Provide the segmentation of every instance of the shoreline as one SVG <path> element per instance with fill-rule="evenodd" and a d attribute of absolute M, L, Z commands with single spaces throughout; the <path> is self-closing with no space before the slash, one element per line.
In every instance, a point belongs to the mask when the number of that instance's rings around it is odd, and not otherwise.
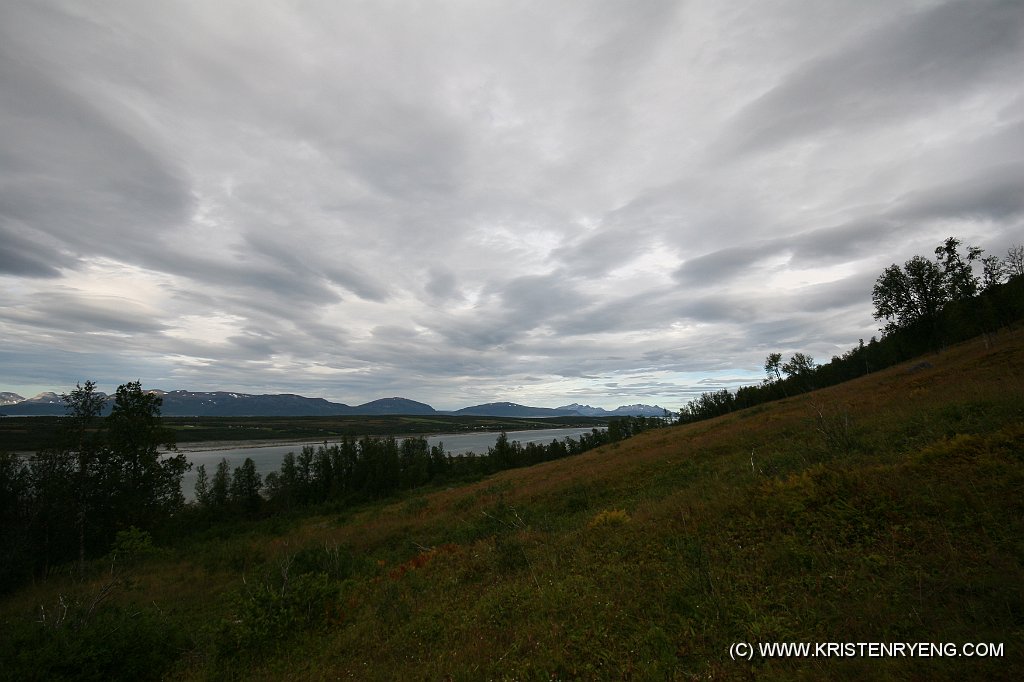
<path fill-rule="evenodd" d="M 178 443 L 176 451 L 185 454 L 190 454 L 250 448 L 254 449 L 285 446 L 292 446 L 299 447 L 306 445 L 318 445 L 339 442 L 343 436 L 334 436 L 328 438 L 236 440 L 192 441 Z M 442 433 L 420 433 L 390 434 L 398 440 L 413 437 L 433 438 L 437 437 L 460 436 L 470 434 L 499 434 L 501 429 L 491 431 L 466 431 Z M 11 454 L 22 457 L 32 457 L 36 451 L 15 451 Z M 519 429 L 514 431 L 506 430 L 506 433 L 520 433 L 549 429 Z M 574 429 L 579 428 L 585 429 L 589 427 L 554 427 L 550 430 Z M 162 447 L 161 454 L 167 454 L 175 451 Z M 375 438 L 385 438 L 389 435 L 369 436 Z"/>
<path fill-rule="evenodd" d="M 297 439 L 265 440 L 217 441 L 191 441 L 177 444 L 177 451 L 185 453 L 208 452 L 248 448 L 263 448 L 279 446 L 287 446 L 318 445 L 327 442 L 335 442 L 331 439 Z M 171 451 L 164 448 L 165 453 Z"/>
<path fill-rule="evenodd" d="M 335 443 L 341 441 L 342 435 L 328 438 L 308 439 L 273 439 L 229 441 L 194 441 L 177 444 L 177 451 L 187 454 L 251 448 L 255 449 L 272 447 L 289 446 L 320 445 L 326 443 Z M 497 436 L 502 430 L 490 431 L 468 431 L 441 433 L 414 433 L 368 436 L 372 438 L 385 438 L 391 435 L 397 440 L 420 437 L 427 438 L 444 438 L 450 436 L 460 436 L 472 434 L 493 434 Z M 533 431 L 586 429 L 595 427 L 555 427 L 551 429 L 531 429 L 505 430 L 506 433 L 527 433 Z M 165 448 L 163 452 L 172 452 Z"/>
<path fill-rule="evenodd" d="M 308 439 L 274 439 L 230 441 L 194 441 L 177 444 L 177 451 L 187 453 L 210 452 L 248 448 L 262 448 L 284 446 L 320 445 L 340 442 L 342 436 L 333 436 L 328 438 Z M 427 434 L 419 433 L 370 435 L 369 438 L 385 438 L 392 435 L 396 440 L 419 437 L 427 438 L 463 435 L 469 432 L 453 432 L 451 433 L 431 433 Z M 477 433 L 500 433 L 500 431 L 478 431 Z M 359 436 L 357 440 L 365 437 Z"/>

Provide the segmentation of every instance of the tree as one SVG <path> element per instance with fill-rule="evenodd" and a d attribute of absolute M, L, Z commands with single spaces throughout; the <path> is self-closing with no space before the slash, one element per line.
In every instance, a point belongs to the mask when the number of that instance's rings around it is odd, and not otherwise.
<path fill-rule="evenodd" d="M 503 430 L 499 432 L 494 448 L 488 448 L 488 454 L 493 464 L 497 470 L 501 470 L 514 467 L 518 465 L 519 442 L 510 442 L 506 432 Z"/>
<path fill-rule="evenodd" d="M 258 509 L 261 501 L 260 492 L 262 485 L 261 476 L 256 472 L 255 465 L 252 459 L 247 457 L 241 466 L 235 469 L 230 482 L 229 492 L 232 502 L 239 505 L 247 512 L 252 513 Z"/>
<path fill-rule="evenodd" d="M 293 452 L 289 452 L 285 456 L 282 461 L 280 472 L 280 486 L 283 499 L 286 508 L 290 508 L 292 503 L 298 495 L 299 487 L 299 474 L 295 456 Z"/>
<path fill-rule="evenodd" d="M 773 384 L 777 383 L 782 389 L 784 397 L 787 395 L 783 383 L 782 385 L 781 367 L 782 353 L 770 353 L 765 360 L 764 369 L 767 378 L 766 380 L 768 384 Z"/>
<path fill-rule="evenodd" d="M 679 423 L 688 423 L 726 414 L 736 409 L 736 397 L 725 388 L 718 391 L 701 393 L 700 397 L 690 401 L 679 411 Z"/>
<path fill-rule="evenodd" d="M 930 333 L 933 342 L 938 341 L 938 314 L 948 302 L 969 299 L 977 294 L 980 279 L 973 274 L 972 264 L 979 259 L 983 249 L 967 245 L 965 255 L 959 252 L 960 240 L 950 237 L 934 250 L 936 258 L 935 263 L 921 256 L 915 256 L 906 262 L 902 268 L 894 264 L 885 269 L 873 287 L 872 298 L 875 307 L 874 318 L 888 320 L 884 330 L 886 334 L 919 325 Z"/>
<path fill-rule="evenodd" d="M 810 390 L 813 388 L 812 379 L 817 366 L 811 356 L 798 352 L 793 355 L 789 361 L 783 364 L 782 371 L 786 374 L 788 378 L 794 378 L 801 383 L 806 390 Z"/>
<path fill-rule="evenodd" d="M 76 388 L 69 394 L 62 394 L 62 399 L 65 405 L 67 415 L 62 424 L 68 454 L 75 459 L 75 500 L 76 508 L 75 521 L 77 526 L 79 559 L 79 573 L 83 573 L 86 553 L 86 531 L 91 499 L 94 493 L 91 483 L 95 477 L 95 469 L 98 459 L 99 437 L 93 433 L 93 429 L 101 414 L 106 402 L 106 396 L 97 393 L 95 381 L 87 380 L 84 386 L 76 382 Z"/>
<path fill-rule="evenodd" d="M 943 272 L 943 282 L 947 301 L 968 299 L 976 295 L 978 291 L 979 280 L 974 274 L 971 266 L 974 261 L 979 259 L 983 249 L 968 245 L 965 258 L 958 251 L 961 241 L 953 237 L 948 237 L 943 244 L 935 249 L 936 260 Z"/>
<path fill-rule="evenodd" d="M 1015 277 L 1024 276 L 1024 246 L 1020 245 L 1015 245 L 1010 247 L 1004 260 L 1004 264 L 1008 277 Z"/>
<path fill-rule="evenodd" d="M 902 269 L 894 264 L 887 268 L 877 280 L 872 293 L 872 299 L 875 306 L 874 319 L 885 318 L 888 322 L 884 330 L 890 333 L 896 329 L 921 322 L 932 322 L 945 300 L 942 270 L 934 263 L 920 256 L 915 256 L 904 264 Z"/>
<path fill-rule="evenodd" d="M 983 269 L 982 290 L 986 291 L 999 284 L 1005 279 L 1006 273 L 1006 268 L 1004 261 L 995 256 L 991 255 L 982 259 Z"/>
<path fill-rule="evenodd" d="M 96 383 L 88 379 L 83 387 L 79 382 L 70 394 L 62 394 L 61 398 L 65 405 L 67 416 L 64 426 L 68 427 L 67 432 L 74 436 L 74 444 L 81 449 L 88 434 L 88 429 L 92 427 L 101 414 L 107 400 L 106 396 L 95 391 Z"/>
<path fill-rule="evenodd" d="M 228 499 L 230 479 L 230 471 L 229 464 L 226 458 L 222 458 L 218 464 L 214 474 L 210 488 L 210 504 L 213 508 L 222 509 L 226 506 Z"/>
<path fill-rule="evenodd" d="M 200 464 L 198 468 L 194 490 L 194 495 L 196 502 L 200 507 L 209 508 L 212 503 L 212 493 L 208 476 L 206 471 L 205 464 Z"/>
<path fill-rule="evenodd" d="M 37 565 L 47 567 L 51 561 L 66 561 L 77 554 L 79 571 L 83 571 L 86 554 L 92 544 L 109 540 L 108 527 L 98 517 L 96 510 L 106 506 L 105 493 L 97 484 L 102 478 L 102 434 L 99 420 L 106 398 L 96 391 L 94 382 L 86 381 L 84 386 L 79 383 L 71 393 L 62 395 L 67 415 L 59 422 L 57 447 L 36 454 L 22 471 L 23 478 L 18 479 L 27 484 L 22 499 L 25 524 Z"/>
<path fill-rule="evenodd" d="M 173 432 L 163 427 L 159 419 L 162 400 L 159 396 L 143 391 L 139 380 L 118 386 L 112 411 L 108 419 L 108 440 L 109 468 L 115 483 L 111 490 L 116 501 L 117 523 L 122 527 L 134 525 L 144 529 L 150 527 L 157 521 L 179 510 L 185 504 L 181 488 L 182 476 L 191 466 L 184 454 L 164 457 L 160 449 L 176 450 Z"/>

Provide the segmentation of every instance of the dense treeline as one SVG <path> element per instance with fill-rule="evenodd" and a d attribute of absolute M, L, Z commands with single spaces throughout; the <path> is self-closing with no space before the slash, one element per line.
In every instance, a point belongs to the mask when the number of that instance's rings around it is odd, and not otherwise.
<path fill-rule="evenodd" d="M 173 436 L 159 421 L 161 398 L 143 391 L 138 381 L 118 387 L 110 415 L 100 418 L 106 399 L 98 395 L 91 381 L 64 396 L 69 415 L 60 422 L 57 447 L 43 450 L 28 459 L 0 452 L 0 585 L 8 590 L 32 575 L 43 575 L 56 566 L 77 560 L 80 568 L 87 557 L 106 554 L 118 532 L 133 528 L 152 532 L 182 510 L 185 503 L 181 488 L 182 475 L 190 466 L 183 454 L 164 454 L 167 447 L 173 448 Z"/>
<path fill-rule="evenodd" d="M 1024 247 L 1014 246 L 1003 260 L 993 256 L 981 258 L 982 249 L 968 245 L 965 255 L 960 253 L 960 241 L 951 237 L 935 249 L 935 261 L 917 255 L 901 267 L 893 264 L 878 279 L 872 292 L 876 319 L 885 320 L 881 339 L 872 337 L 867 345 L 861 339 L 857 346 L 821 365 L 817 365 L 811 356 L 797 352 L 785 364 L 780 353 L 769 354 L 764 365 L 766 379 L 761 385 L 740 387 L 734 394 L 726 389 L 705 393 L 681 409 L 679 424 L 708 419 L 741 409 L 847 381 L 978 335 L 988 339 L 1001 328 L 1024 318 Z M 971 265 L 977 261 L 982 265 L 982 276 L 975 275 Z"/>
<path fill-rule="evenodd" d="M 425 485 L 471 480 L 505 469 L 527 466 L 582 453 L 608 443 L 617 442 L 646 430 L 667 425 L 667 420 L 653 417 L 626 417 L 612 420 L 605 430 L 594 429 L 575 438 L 556 439 L 548 444 L 534 443 L 520 444 L 501 432 L 486 453 L 454 455 L 444 450 L 443 444 L 430 446 L 425 438 L 343 438 L 339 443 L 304 446 L 299 453 L 286 454 L 278 471 L 269 473 L 264 479 L 256 472 L 254 463 L 248 458 L 231 472 L 228 461 L 222 460 L 211 475 L 202 464 L 197 471 L 195 495 L 197 512 L 219 519 L 227 512 L 251 515 L 328 502 L 350 504 L 383 497 Z"/>

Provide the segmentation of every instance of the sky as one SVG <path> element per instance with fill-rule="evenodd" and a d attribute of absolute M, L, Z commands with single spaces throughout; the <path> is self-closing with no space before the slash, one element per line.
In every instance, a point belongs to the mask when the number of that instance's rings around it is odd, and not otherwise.
<path fill-rule="evenodd" d="M 321 1 L 75 1 L 0 2 L 0 389 L 28 396 L 94 379 L 102 391 L 139 378 L 145 388 L 293 393 L 352 404 L 398 395 L 448 410 L 495 400 L 551 407 L 577 402 L 610 408 L 639 402 L 677 409 L 700 392 L 758 382 L 766 354 L 804 352 L 822 362 L 879 333 L 871 302 L 871 286 L 885 267 L 931 251 L 949 235 L 999 256 L 1024 240 L 1024 5 L 1020 0 L 811 0 Z"/>

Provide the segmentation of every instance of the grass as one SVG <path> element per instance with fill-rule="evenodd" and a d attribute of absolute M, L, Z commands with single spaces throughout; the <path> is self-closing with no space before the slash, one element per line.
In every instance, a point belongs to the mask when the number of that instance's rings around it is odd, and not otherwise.
<path fill-rule="evenodd" d="M 978 339 L 927 358 L 932 367 L 908 371 L 918 360 L 852 382 L 705 422 L 655 431 L 568 459 L 501 473 L 463 487 L 422 491 L 350 511 L 225 527 L 144 560 L 114 597 L 104 631 L 76 649 L 66 642 L 60 651 L 109 666 L 98 640 L 132 662 L 117 633 L 132 632 L 146 641 L 156 623 L 176 649 L 152 647 L 160 676 L 170 679 L 841 679 L 1020 679 L 1024 663 L 1024 331 L 1001 334 L 989 348 Z M 789 658 L 730 660 L 732 642 L 993 642 L 1005 645 L 1000 658 Z M 93 578 L 80 582 L 56 575 L 7 598 L 0 606 L 4 641 L 17 641 L 23 651 L 58 646 L 38 633 L 39 606 L 88 597 L 104 582 L 104 565 L 96 563 Z M 0 643 L 0 654 L 21 666 L 0 666 L 20 674 L 50 658 L 29 659 Z"/>

